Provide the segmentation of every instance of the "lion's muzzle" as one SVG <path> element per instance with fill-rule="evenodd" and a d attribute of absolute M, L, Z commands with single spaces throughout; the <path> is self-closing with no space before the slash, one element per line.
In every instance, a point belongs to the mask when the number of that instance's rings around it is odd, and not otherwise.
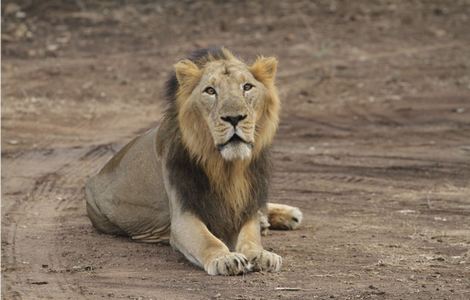
<path fill-rule="evenodd" d="M 230 144 L 232 144 L 243 143 L 247 145 L 251 148 L 253 147 L 253 144 L 249 142 L 246 141 L 238 135 L 239 134 L 234 133 L 231 138 L 224 143 L 218 144 L 217 147 L 219 151 L 223 150 L 223 148 Z"/>
<path fill-rule="evenodd" d="M 241 160 L 249 158 L 251 154 L 253 146 L 253 143 L 249 142 L 244 139 L 238 134 L 237 135 L 236 129 L 232 136 L 225 142 L 217 145 L 219 151 L 225 160 L 230 161 L 238 159 L 242 159 Z"/>

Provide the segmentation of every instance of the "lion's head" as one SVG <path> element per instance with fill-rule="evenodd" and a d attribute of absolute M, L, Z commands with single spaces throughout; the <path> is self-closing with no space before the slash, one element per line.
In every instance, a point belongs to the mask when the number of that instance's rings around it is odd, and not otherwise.
<path fill-rule="evenodd" d="M 250 66 L 238 59 L 227 50 L 222 48 L 206 52 L 194 58 L 180 61 L 174 66 L 178 84 L 176 102 L 178 114 L 178 121 L 182 136 L 183 143 L 192 155 L 199 160 L 206 160 L 216 156 L 220 157 L 225 161 L 249 161 L 271 142 L 278 124 L 279 102 L 277 91 L 274 84 L 277 62 L 275 58 L 268 58 L 260 57 Z"/>

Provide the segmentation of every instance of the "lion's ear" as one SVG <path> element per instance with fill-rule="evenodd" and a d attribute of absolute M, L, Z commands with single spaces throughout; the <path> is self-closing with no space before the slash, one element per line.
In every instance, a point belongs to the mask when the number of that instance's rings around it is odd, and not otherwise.
<path fill-rule="evenodd" d="M 250 71 L 257 80 L 266 83 L 273 82 L 276 74 L 278 60 L 274 57 L 262 57 L 262 56 L 257 58 L 257 59 L 250 68 Z"/>
<path fill-rule="evenodd" d="M 178 82 L 180 86 L 191 87 L 189 86 L 194 86 L 197 81 L 199 79 L 201 72 L 197 65 L 195 64 L 191 61 L 187 59 L 185 59 L 176 63 L 174 66 L 175 71 Z"/>

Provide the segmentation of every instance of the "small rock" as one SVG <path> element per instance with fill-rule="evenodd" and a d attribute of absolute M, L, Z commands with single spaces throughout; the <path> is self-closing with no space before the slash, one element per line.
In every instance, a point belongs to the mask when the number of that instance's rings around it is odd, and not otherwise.
<path fill-rule="evenodd" d="M 56 40 L 58 43 L 63 45 L 69 43 L 70 39 L 70 37 L 68 36 L 61 36 L 63 37 L 58 37 Z"/>
<path fill-rule="evenodd" d="M 204 43 L 199 41 L 195 41 L 193 44 L 195 48 L 196 47 L 199 48 L 204 47 Z"/>
<path fill-rule="evenodd" d="M 435 15 L 439 16 L 444 15 L 448 13 L 448 10 L 446 8 L 440 7 L 435 7 L 433 10 L 434 15 Z"/>
<path fill-rule="evenodd" d="M 17 12 L 21 9 L 19 5 L 15 3 L 9 3 L 4 6 L 4 14 L 7 15 L 15 14 Z"/>
<path fill-rule="evenodd" d="M 60 47 L 56 44 L 50 44 L 48 45 L 47 45 L 46 49 L 51 52 L 54 52 L 58 50 L 59 48 Z"/>
<path fill-rule="evenodd" d="M 22 19 L 26 17 L 26 13 L 22 11 L 17 11 L 15 15 L 17 17 L 15 18 Z"/>
<path fill-rule="evenodd" d="M 227 31 L 228 26 L 227 25 L 225 21 L 223 19 L 219 24 L 220 31 L 224 32 Z"/>
<path fill-rule="evenodd" d="M 435 29 L 434 31 L 433 29 L 433 33 L 436 37 L 440 38 L 443 37 L 447 34 L 445 30 L 439 29 Z"/>
<path fill-rule="evenodd" d="M 383 295 L 386 293 L 383 291 L 376 291 L 378 292 L 373 292 L 373 294 L 378 295 Z"/>
<path fill-rule="evenodd" d="M 93 86 L 93 82 L 91 81 L 89 81 L 87 82 L 82 85 L 82 89 L 88 89 L 92 87 Z"/>
<path fill-rule="evenodd" d="M 387 99 L 389 100 L 398 101 L 402 99 L 402 97 L 398 95 L 390 95 Z"/>
<path fill-rule="evenodd" d="M 399 210 L 398 212 L 402 214 L 412 214 L 417 212 L 414 210 L 406 209 L 404 210 Z"/>
<path fill-rule="evenodd" d="M 284 37 L 285 42 L 286 41 L 292 41 L 296 38 L 295 37 L 293 33 L 290 33 L 288 34 Z"/>
<path fill-rule="evenodd" d="M 22 23 L 17 26 L 13 34 L 18 39 L 20 39 L 26 36 L 27 36 L 29 31 L 27 26 L 26 25 Z"/>
<path fill-rule="evenodd" d="M 34 57 L 38 54 L 37 53 L 35 49 L 29 49 L 27 53 L 29 55 L 27 56 Z"/>
<path fill-rule="evenodd" d="M 437 258 L 433 258 L 432 260 L 439 261 L 444 261 L 446 260 L 442 257 L 435 257 Z"/>

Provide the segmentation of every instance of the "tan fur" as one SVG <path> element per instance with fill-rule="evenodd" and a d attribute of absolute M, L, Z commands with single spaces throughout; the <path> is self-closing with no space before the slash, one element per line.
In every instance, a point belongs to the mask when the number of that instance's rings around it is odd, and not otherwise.
<path fill-rule="evenodd" d="M 189 60 L 180 61 L 174 66 L 180 86 L 177 95 L 178 119 L 184 144 L 195 159 L 200 162 L 218 193 L 223 196 L 232 207 L 235 215 L 239 215 L 239 211 L 249 199 L 250 179 L 246 169 L 250 161 L 242 160 L 227 164 L 219 154 L 214 146 L 208 125 L 200 114 L 187 100 L 196 84 L 200 79 L 206 65 L 215 60 L 210 56 L 200 63 L 202 69 Z M 255 138 L 256 142 L 253 151 L 253 159 L 257 156 L 262 149 L 270 145 L 277 129 L 280 104 L 277 90 L 274 84 L 274 80 L 278 61 L 274 58 L 259 57 L 252 66 L 247 68 L 254 77 L 265 86 L 267 91 L 262 105 L 257 112 Z M 242 64 L 229 50 L 223 49 L 228 64 Z"/>
<path fill-rule="evenodd" d="M 264 250 L 261 242 L 260 225 L 260 221 L 258 217 L 255 217 L 247 222 L 240 231 L 236 248 L 236 251 L 244 254 L 252 264 L 252 269 L 258 271 L 263 271 L 276 272 L 280 270 L 282 263 L 282 258 L 277 254 Z"/>
<path fill-rule="evenodd" d="M 260 57 L 250 66 L 246 65 L 224 48 L 224 59 L 207 56 L 197 61 L 183 60 L 174 65 L 178 86 L 175 106 L 164 117 L 160 126 L 134 139 L 113 157 L 98 174 L 90 179 L 86 186 L 88 214 L 94 226 L 105 233 L 128 235 L 134 240 L 146 242 L 168 241 L 193 263 L 203 268 L 211 275 L 235 275 L 254 270 L 280 271 L 283 258 L 262 248 L 260 230 L 270 225 L 273 229 L 292 229 L 297 227 L 301 220 L 301 212 L 296 208 L 284 205 L 270 203 L 264 208 L 265 197 L 260 204 L 252 205 L 253 213 L 241 219 L 248 204 L 253 204 L 252 186 L 259 175 L 252 173 L 268 174 L 250 167 L 261 161 L 263 150 L 270 145 L 277 129 L 280 104 L 274 80 L 277 66 L 277 59 Z M 215 218 L 212 228 L 202 221 L 201 214 L 183 207 L 182 187 L 175 184 L 171 176 L 176 174 L 188 174 L 186 168 L 175 164 L 170 171 L 167 164 L 180 160 L 170 159 L 171 154 L 188 153 L 192 159 L 205 174 L 210 182 L 210 187 L 222 204 L 218 209 L 228 218 L 241 221 L 222 224 L 224 220 Z M 234 151 L 225 157 L 218 146 L 223 147 L 232 131 L 241 137 L 250 148 L 229 148 Z M 213 102 L 209 96 L 203 93 L 204 86 L 222 85 L 223 101 Z M 213 229 L 217 227 L 234 231 L 235 241 L 228 241 L 216 236 Z M 237 126 L 228 125 L 223 116 L 246 115 Z M 241 87 L 248 81 L 255 84 L 254 91 L 246 91 Z M 187 150 L 178 152 L 174 146 L 182 144 Z M 196 181 L 186 181 L 185 185 L 198 183 Z M 212 211 L 200 205 L 207 213 Z M 256 213 L 260 205 L 264 210 Z M 199 207 L 198 197 L 194 202 Z M 235 223 L 240 225 L 230 227 Z"/>
<path fill-rule="evenodd" d="M 279 120 L 280 102 L 277 90 L 274 80 L 277 69 L 277 60 L 274 58 L 265 58 L 260 56 L 250 68 L 250 70 L 256 78 L 266 86 L 268 93 L 258 126 L 260 128 L 257 132 L 258 143 L 256 148 L 255 153 L 259 152 L 263 148 L 271 144 L 273 138 L 277 129 Z"/>
<path fill-rule="evenodd" d="M 267 212 L 268 217 L 268 221 L 271 229 L 288 230 L 296 229 L 300 224 L 303 218 L 301 211 L 297 207 L 293 207 L 288 205 L 280 204 L 268 203 L 267 206 L 268 214 Z"/>

